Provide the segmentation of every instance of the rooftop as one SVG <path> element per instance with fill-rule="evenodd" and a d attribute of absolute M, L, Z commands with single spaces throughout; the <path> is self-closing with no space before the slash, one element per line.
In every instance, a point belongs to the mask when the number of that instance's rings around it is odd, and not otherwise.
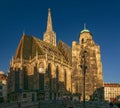
<path fill-rule="evenodd" d="M 104 87 L 120 87 L 120 84 L 118 83 L 106 83 L 105 82 Z"/>

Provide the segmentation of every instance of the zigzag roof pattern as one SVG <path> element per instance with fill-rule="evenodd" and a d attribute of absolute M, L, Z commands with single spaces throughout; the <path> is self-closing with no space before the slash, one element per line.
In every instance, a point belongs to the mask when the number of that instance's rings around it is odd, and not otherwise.
<path fill-rule="evenodd" d="M 71 63 L 71 56 L 72 58 L 71 54 L 72 56 L 71 52 L 71 48 L 63 42 L 61 40 L 58 45 L 59 46 L 54 46 L 51 44 L 41 40 L 33 36 L 31 36 L 24 34 L 21 39 L 17 49 L 16 53 L 14 57 L 15 59 L 23 57 L 21 58 L 28 60 L 29 60 L 30 57 L 31 59 L 35 57 L 36 55 L 36 50 L 38 53 L 38 55 L 43 55 L 47 53 L 49 55 L 53 55 L 59 58 L 61 57 L 66 61 Z"/>

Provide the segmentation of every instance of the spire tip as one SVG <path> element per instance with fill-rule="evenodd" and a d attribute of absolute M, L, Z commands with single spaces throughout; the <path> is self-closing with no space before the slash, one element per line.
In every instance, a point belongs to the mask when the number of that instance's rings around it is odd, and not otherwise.
<path fill-rule="evenodd" d="M 48 8 L 48 12 L 50 12 L 50 8 Z"/>
<path fill-rule="evenodd" d="M 25 31 L 23 29 L 23 35 L 25 35 Z"/>
<path fill-rule="evenodd" d="M 84 30 L 86 30 L 86 23 L 84 23 Z"/>

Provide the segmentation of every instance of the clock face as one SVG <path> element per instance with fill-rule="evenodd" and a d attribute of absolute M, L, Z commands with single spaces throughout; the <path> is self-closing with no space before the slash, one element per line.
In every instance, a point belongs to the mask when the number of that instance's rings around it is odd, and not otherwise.
<path fill-rule="evenodd" d="M 43 68 L 39 68 L 39 73 L 44 73 L 44 69 Z"/>

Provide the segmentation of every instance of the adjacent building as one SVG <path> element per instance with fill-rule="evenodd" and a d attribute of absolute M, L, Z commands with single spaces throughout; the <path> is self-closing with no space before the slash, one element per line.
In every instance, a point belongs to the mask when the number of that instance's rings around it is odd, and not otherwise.
<path fill-rule="evenodd" d="M 104 86 L 104 98 L 105 100 L 111 102 L 109 101 L 120 101 L 120 84 L 118 83 L 105 83 Z M 116 100 L 116 99 L 117 99 L 118 100 Z"/>
<path fill-rule="evenodd" d="M 5 72 L 0 71 L 0 103 L 7 101 L 7 76 L 3 73 Z"/>
<path fill-rule="evenodd" d="M 47 25 L 46 30 L 43 36 L 43 40 L 40 39 L 34 36 L 26 35 L 28 34 L 23 34 L 15 54 L 11 61 L 10 66 L 10 68 L 8 74 L 8 99 L 11 101 L 18 101 L 21 99 L 24 101 L 47 100 L 51 100 L 58 99 L 64 96 L 71 94 L 77 94 L 81 95 L 82 98 L 83 94 L 83 87 L 84 83 L 83 78 L 84 77 L 83 73 L 84 69 L 86 71 L 85 76 L 86 76 L 85 81 L 85 89 L 86 99 L 88 100 L 92 98 L 93 99 L 97 97 L 98 98 L 102 98 L 102 96 L 101 87 L 103 91 L 103 85 L 102 66 L 100 52 L 100 46 L 98 45 L 93 41 L 91 32 L 84 27 L 84 30 L 81 31 L 79 37 L 79 43 L 78 43 L 74 41 L 72 43 L 72 48 L 62 41 L 60 40 L 57 44 L 56 39 L 56 33 L 53 31 L 51 13 L 49 8 L 48 10 L 48 14 Z"/>

